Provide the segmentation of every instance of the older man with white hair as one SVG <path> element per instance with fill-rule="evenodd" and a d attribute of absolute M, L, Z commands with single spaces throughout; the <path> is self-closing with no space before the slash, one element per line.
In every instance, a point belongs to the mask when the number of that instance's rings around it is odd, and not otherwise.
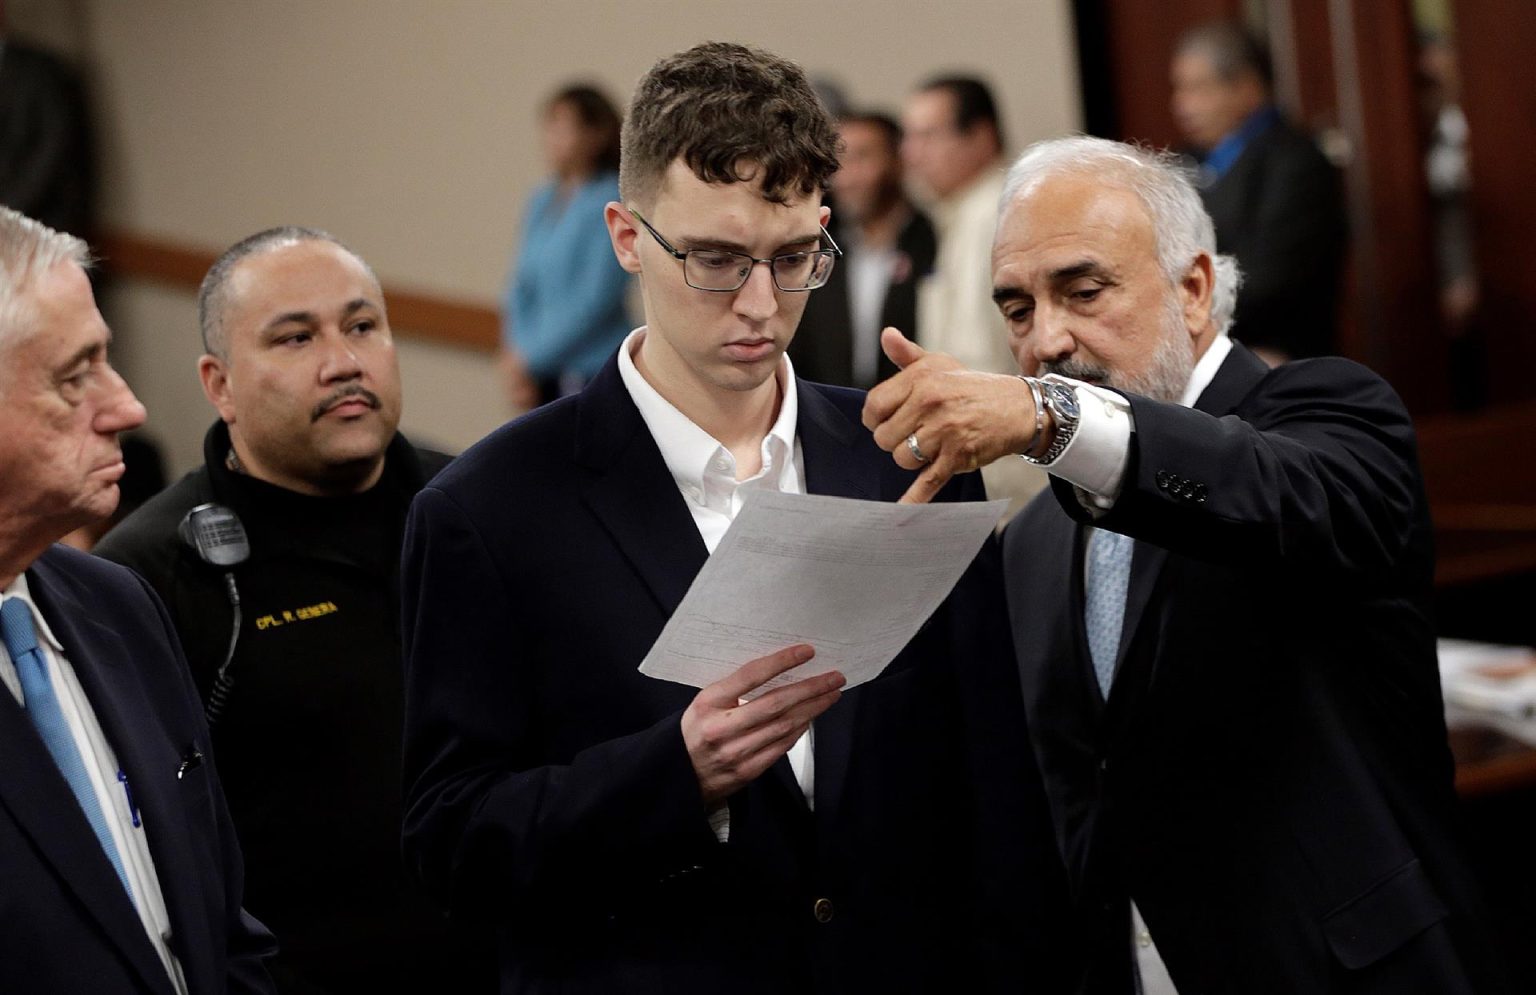
<path fill-rule="evenodd" d="M 143 580 L 128 570 L 57 544 L 57 539 L 114 512 L 124 467 L 117 435 L 143 423 L 145 410 L 107 359 L 110 334 L 91 296 L 85 243 L 0 207 L 0 647 L 0 968 L 0 989 L 7 992 L 191 994 L 270 992 L 264 961 L 276 947 L 269 932 L 242 911 L 243 862 L 211 755 L 202 709 L 165 610 Z"/>
<path fill-rule="evenodd" d="M 1091 955 L 1083 991 L 1111 993 L 1434 993 L 1502 991 L 1478 919 L 1480 905 L 1452 829 L 1454 800 L 1430 617 L 1431 533 L 1410 418 L 1389 386 L 1366 368 L 1338 358 L 1300 361 L 1273 370 L 1227 336 L 1238 277 L 1234 263 L 1215 254 L 1212 225 L 1186 175 L 1167 158 L 1113 142 L 1075 137 L 1032 146 L 1010 172 L 992 257 L 994 290 L 1023 376 L 974 373 L 887 330 L 885 348 L 903 372 L 869 394 L 864 421 L 903 467 L 927 466 L 906 497 L 923 501 L 950 476 L 1012 452 L 1047 468 L 1053 483 L 1006 531 L 1008 597 L 1029 722 Z"/>

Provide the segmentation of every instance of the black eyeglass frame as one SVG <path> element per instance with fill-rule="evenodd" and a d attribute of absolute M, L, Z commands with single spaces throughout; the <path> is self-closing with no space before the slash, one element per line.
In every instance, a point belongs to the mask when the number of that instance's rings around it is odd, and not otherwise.
<path fill-rule="evenodd" d="M 679 251 L 653 227 L 636 208 L 628 207 L 629 212 L 640 222 L 666 252 L 684 264 L 684 279 L 689 287 L 705 292 L 718 293 L 734 293 L 740 291 L 750 278 L 752 267 L 760 263 L 768 265 L 771 279 L 776 289 L 791 293 L 808 292 L 825 286 L 837 259 L 844 255 L 824 225 L 818 227 L 828 248 L 787 253 L 765 258 L 752 257 L 746 253 L 723 249 L 698 249 Z M 751 264 L 735 287 L 727 288 L 698 287 L 688 279 L 687 257 L 694 252 L 705 252 L 734 256 L 749 260 Z M 822 282 L 810 287 L 785 288 L 778 281 L 775 264 L 779 260 L 802 255 L 828 255 L 830 259 Z"/>

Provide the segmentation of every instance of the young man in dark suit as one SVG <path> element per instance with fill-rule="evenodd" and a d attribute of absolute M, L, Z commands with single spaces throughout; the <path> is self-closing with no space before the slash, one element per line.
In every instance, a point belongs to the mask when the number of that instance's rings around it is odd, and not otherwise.
<path fill-rule="evenodd" d="M 1392 995 L 1497 992 L 1475 890 L 1455 840 L 1452 783 L 1429 606 L 1432 565 L 1430 529 L 1410 419 L 1390 387 L 1367 369 L 1342 359 L 1301 360 L 1272 370 L 1228 337 L 1238 274 L 1234 262 L 1216 254 L 1210 220 L 1177 164 L 1120 143 L 1080 137 L 1036 144 L 1010 170 L 993 255 L 994 292 L 1022 370 L 1043 380 L 971 372 L 888 334 L 887 346 L 905 371 L 870 393 L 864 420 L 901 465 L 914 465 L 901 439 L 913 431 L 930 462 L 909 496 L 922 500 L 955 472 L 1010 452 L 1026 454 L 1049 470 L 1053 485 L 1010 525 L 1004 541 L 1009 604 L 1030 727 L 1091 953 L 1085 991 L 1120 994 L 1329 992 Z"/>
<path fill-rule="evenodd" d="M 73 993 L 134 992 L 186 995 L 271 991 L 263 961 L 276 949 L 269 933 L 242 911 L 243 863 L 210 752 L 202 710 L 166 612 L 145 583 L 129 571 L 55 544 L 72 530 L 112 514 L 124 468 L 116 436 L 143 423 L 145 410 L 106 359 L 110 333 L 95 306 L 85 268 L 85 244 L 0 207 L 0 528 L 0 757 L 0 986 L 5 991 Z"/>
<path fill-rule="evenodd" d="M 947 602 L 878 680 L 844 694 L 839 674 L 806 679 L 744 703 L 746 693 L 810 657 L 814 647 L 790 646 L 701 691 L 644 677 L 636 669 L 752 488 L 893 500 L 910 483 L 857 424 L 861 393 L 798 382 L 784 355 L 801 312 L 837 255 L 824 235 L 823 185 L 836 166 L 836 135 L 800 67 L 763 51 L 712 42 L 660 61 L 639 83 L 624 133 L 620 202 L 607 205 L 605 218 L 620 265 L 639 276 L 647 319 L 585 390 L 509 424 L 466 453 L 416 498 L 407 531 L 404 576 L 408 703 L 406 855 L 416 870 L 458 912 L 498 924 L 503 992 L 701 992 L 1051 990 L 1059 949 L 1050 936 L 1054 854 L 1017 703 L 993 548 L 984 550 Z M 981 497 L 970 481 L 943 494 L 944 500 Z"/>

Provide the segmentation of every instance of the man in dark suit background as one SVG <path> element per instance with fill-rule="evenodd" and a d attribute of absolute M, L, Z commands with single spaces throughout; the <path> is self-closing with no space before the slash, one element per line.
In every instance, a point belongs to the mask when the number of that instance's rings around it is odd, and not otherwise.
<path fill-rule="evenodd" d="M 803 645 L 756 660 L 702 691 L 647 678 L 636 669 L 752 488 L 892 500 L 909 484 L 857 423 L 861 393 L 797 381 L 784 355 L 804 306 L 836 256 L 824 240 L 823 185 L 836 166 L 836 136 L 800 67 L 766 52 L 713 42 L 659 61 L 638 85 L 623 137 L 622 202 L 606 205 L 606 220 L 619 262 L 639 277 L 647 320 L 584 391 L 510 423 L 467 452 L 415 498 L 404 553 L 407 694 L 405 850 L 412 867 L 457 911 L 498 925 L 503 992 L 700 992 L 1053 990 L 1060 947 L 1052 937 L 1055 857 L 1017 700 L 993 547 L 986 548 L 943 607 L 877 681 L 842 694 L 839 674 L 804 679 L 744 703 L 745 694 L 812 655 Z M 942 497 L 980 498 L 974 480 Z"/>
<path fill-rule="evenodd" d="M 4 4 L 0 2 L 0 203 L 59 231 L 85 238 L 91 236 L 94 218 L 94 149 L 84 90 L 76 70 L 55 55 L 6 33 Z"/>
<path fill-rule="evenodd" d="M 867 389 L 897 372 L 878 344 L 882 328 L 894 325 L 915 338 L 919 335 L 916 303 L 918 282 L 932 270 L 937 241 L 932 224 L 905 195 L 900 154 L 901 130 L 897 121 L 876 111 L 844 115 L 837 124 L 841 141 L 838 170 L 829 182 L 837 206 L 828 230 L 844 253 L 823 287 L 809 297 L 790 351 L 798 375 L 810 381 Z"/>
<path fill-rule="evenodd" d="M 5 650 L 0 659 L 0 755 L 6 757 L 0 784 L 0 983 L 5 991 L 203 993 L 271 991 L 263 960 L 275 949 L 270 934 L 241 910 L 242 861 L 209 750 L 202 710 L 165 611 L 143 581 L 128 571 L 53 543 L 80 525 L 111 515 L 124 469 L 116 435 L 143 423 L 144 409 L 106 359 L 110 334 L 95 306 L 85 269 L 86 245 L 8 209 L 0 208 L 0 481 L 0 630 Z"/>
<path fill-rule="evenodd" d="M 1455 840 L 1452 781 L 1430 616 L 1431 534 L 1410 419 L 1390 387 L 1367 369 L 1339 358 L 1302 361 L 1271 369 L 1225 335 L 1235 301 L 1236 266 L 1216 254 L 1210 222 L 1176 163 L 1118 143 L 1082 138 L 1042 143 L 1027 150 L 1010 172 L 993 257 L 994 292 L 1021 367 L 1044 381 L 972 372 L 888 333 L 887 346 L 904 372 L 870 393 L 864 418 L 902 466 L 915 466 L 907 434 L 930 462 L 909 495 L 923 500 L 953 474 L 1008 452 L 1025 453 L 1052 473 L 1052 487 L 1009 526 L 1004 542 L 1010 612 L 1030 726 L 1082 924 L 1092 946 L 1084 991 L 1111 993 L 1464 993 L 1498 991 L 1479 920 L 1479 902 Z"/>
<path fill-rule="evenodd" d="M 1175 120 L 1198 157 L 1201 197 L 1215 225 L 1218 252 L 1236 257 L 1244 273 L 1232 335 L 1270 363 L 1337 352 L 1337 312 L 1347 240 L 1346 223 L 1339 174 L 1308 135 L 1286 123 L 1273 101 L 1271 65 L 1267 52 L 1257 40 L 1234 23 L 1214 22 L 1194 27 L 1178 41 L 1172 63 L 1172 107 Z"/>

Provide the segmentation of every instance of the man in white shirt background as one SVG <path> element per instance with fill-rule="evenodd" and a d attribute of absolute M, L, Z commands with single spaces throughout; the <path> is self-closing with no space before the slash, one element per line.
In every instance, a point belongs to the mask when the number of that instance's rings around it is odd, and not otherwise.
<path fill-rule="evenodd" d="M 989 86 L 978 78 L 958 75 L 930 78 L 909 97 L 903 116 L 902 156 L 909 176 L 925 201 L 939 238 L 933 271 L 919 285 L 916 330 L 900 329 L 929 351 L 947 354 L 970 369 L 1005 374 L 1015 369 L 1004 326 L 991 298 L 990 257 L 1006 163 L 1003 155 L 1006 145 L 996 102 Z M 1046 485 L 1046 475 L 1018 460 L 1003 460 L 982 469 L 989 496 L 1011 498 L 1014 512 Z"/>
<path fill-rule="evenodd" d="M 86 245 L 9 209 L 0 208 L 0 541 L 0 684 L 0 756 L 0 881 L 0 990 L 51 992 L 137 991 L 191 995 L 272 990 L 263 962 L 275 948 L 271 935 L 242 911 L 243 863 L 210 754 L 202 709 L 164 609 L 142 580 L 127 570 L 55 544 L 74 529 L 112 514 L 124 466 L 116 435 L 144 422 L 144 409 L 107 360 L 110 333 L 95 306 L 86 271 Z"/>

